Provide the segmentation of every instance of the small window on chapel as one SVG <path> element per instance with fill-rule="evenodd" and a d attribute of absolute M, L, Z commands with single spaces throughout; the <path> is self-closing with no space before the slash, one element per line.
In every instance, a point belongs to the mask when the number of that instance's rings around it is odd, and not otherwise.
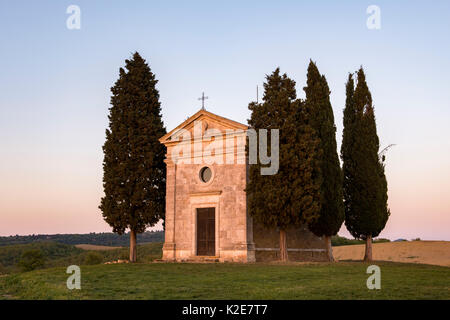
<path fill-rule="evenodd" d="M 209 182 L 212 176 L 212 172 L 210 168 L 208 167 L 204 167 L 200 170 L 199 177 L 200 175 L 200 180 L 205 183 Z"/>

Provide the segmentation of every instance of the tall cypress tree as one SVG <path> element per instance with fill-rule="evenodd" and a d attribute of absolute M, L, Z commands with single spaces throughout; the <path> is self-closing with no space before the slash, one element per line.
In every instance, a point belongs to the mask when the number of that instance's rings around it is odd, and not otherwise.
<path fill-rule="evenodd" d="M 337 150 L 336 137 L 336 129 L 333 111 L 330 101 L 330 91 L 325 76 L 321 75 L 315 63 L 310 60 L 307 76 L 307 85 L 304 89 L 306 96 L 306 108 L 310 114 L 311 124 L 317 133 L 320 141 L 321 156 L 319 160 L 320 168 L 323 178 L 320 189 L 321 197 L 321 207 L 320 214 L 318 219 L 309 224 L 309 229 L 316 235 L 325 238 L 327 248 L 328 260 L 334 261 L 331 244 L 331 236 L 336 235 L 340 228 L 344 220 L 344 213 L 342 183 L 343 179 Z"/>
<path fill-rule="evenodd" d="M 350 74 L 347 84 L 347 96 L 346 107 L 344 111 L 344 125 L 343 142 L 341 152 L 342 159 L 344 163 L 344 184 L 345 224 L 350 233 L 356 238 L 365 239 L 366 247 L 364 261 L 372 261 L 372 238 L 378 236 L 385 226 L 390 214 L 387 204 L 387 183 L 384 171 L 384 165 L 378 155 L 379 145 L 372 98 L 365 79 L 364 71 L 361 67 L 357 73 L 357 85 L 353 92 L 353 80 Z"/>
<path fill-rule="evenodd" d="M 158 140 L 166 132 L 162 120 L 159 93 L 156 88 L 157 80 L 144 59 L 136 52 L 130 60 L 126 60 L 125 70 L 120 67 L 119 78 L 111 89 L 112 94 L 109 118 L 109 127 L 106 131 L 106 140 L 103 147 L 104 155 L 103 168 L 104 172 L 103 181 L 105 195 L 101 200 L 100 208 L 105 221 L 113 228 L 113 232 L 123 234 L 128 227 L 130 231 L 130 262 L 136 262 L 136 234 L 144 232 L 147 227 L 155 225 L 160 219 L 164 219 L 165 211 L 165 184 L 166 172 L 164 160 L 166 149 Z"/>
<path fill-rule="evenodd" d="M 257 129 L 279 129 L 279 171 L 273 175 L 261 175 L 261 163 L 251 165 L 249 171 L 249 181 L 247 186 L 248 208 L 255 221 L 262 224 L 268 228 L 278 228 L 280 233 L 280 261 L 287 261 L 286 229 L 291 226 L 298 226 L 317 218 L 319 210 L 319 190 L 321 174 L 317 170 L 318 139 L 308 120 L 302 101 L 296 99 L 295 82 L 288 78 L 286 74 L 280 75 L 280 70 L 276 69 L 271 75 L 267 76 L 264 86 L 263 103 L 250 103 L 249 108 L 252 112 L 249 122 L 250 128 Z"/>
<path fill-rule="evenodd" d="M 343 116 L 343 135 L 341 149 L 341 156 L 343 172 L 343 190 L 344 200 L 345 224 L 347 225 L 353 209 L 352 204 L 352 195 L 358 193 L 359 191 L 354 181 L 356 177 L 356 170 L 357 166 L 354 152 L 354 148 L 356 136 L 356 110 L 353 102 L 354 90 L 354 82 L 353 75 L 349 73 L 346 85 L 346 101 Z"/>

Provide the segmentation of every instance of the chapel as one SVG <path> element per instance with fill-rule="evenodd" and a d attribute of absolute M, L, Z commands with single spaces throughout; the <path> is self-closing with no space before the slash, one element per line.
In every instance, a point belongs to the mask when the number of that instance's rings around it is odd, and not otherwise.
<path fill-rule="evenodd" d="M 165 163 L 167 167 L 166 193 L 165 240 L 163 247 L 163 261 L 190 261 L 249 262 L 279 260 L 279 232 L 276 228 L 268 229 L 254 222 L 247 209 L 246 188 L 249 167 L 246 155 L 247 132 L 248 126 L 212 113 L 203 108 L 178 126 L 159 139 L 167 148 Z M 289 261 L 326 261 L 325 241 L 314 235 L 305 227 L 287 229 L 287 242 Z"/>

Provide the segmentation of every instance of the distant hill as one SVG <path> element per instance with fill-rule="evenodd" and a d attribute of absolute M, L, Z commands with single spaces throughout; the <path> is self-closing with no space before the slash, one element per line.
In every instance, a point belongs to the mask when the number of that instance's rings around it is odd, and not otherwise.
<path fill-rule="evenodd" d="M 73 245 L 65 244 L 54 242 L 37 241 L 37 242 L 26 244 L 20 244 L 0 246 L 0 274 L 7 273 L 15 273 L 21 271 L 18 264 L 21 259 L 23 254 L 31 250 L 36 250 L 40 252 L 44 259 L 44 265 L 39 268 L 48 268 L 62 266 L 66 267 L 73 264 L 77 265 L 98 264 L 110 261 L 114 261 L 120 259 L 128 259 L 129 255 L 129 250 L 127 247 L 121 248 L 93 246 L 91 245 L 88 246 L 84 245 L 79 248 Z M 154 242 L 145 244 L 138 245 L 137 253 L 138 262 L 149 262 L 161 258 L 162 250 L 162 242 Z M 104 248 L 104 250 L 99 249 Z"/>
<path fill-rule="evenodd" d="M 121 236 L 114 233 L 91 233 L 87 234 L 64 234 L 42 235 L 44 234 L 22 236 L 16 235 L 17 236 L 0 237 L 0 246 L 35 243 L 38 242 L 55 242 L 72 245 L 87 244 L 85 245 L 107 246 L 118 247 L 129 246 L 129 235 L 125 234 Z M 147 231 L 144 233 L 137 235 L 138 244 L 154 242 L 164 242 L 164 231 Z M 332 236 L 332 246 L 339 246 L 366 243 L 362 240 L 350 239 L 339 236 Z M 384 242 L 388 242 L 391 240 L 379 238 L 374 240 L 374 243 Z"/>
<path fill-rule="evenodd" d="M 88 234 L 64 234 L 42 235 L 43 234 L 20 236 L 18 235 L 14 236 L 0 237 L 0 246 L 24 244 L 39 242 L 50 242 L 48 241 L 72 245 L 81 244 L 85 244 L 107 246 L 129 246 L 129 234 L 120 235 L 113 233 L 90 233 Z M 138 234 L 137 239 L 138 244 L 153 242 L 164 242 L 164 231 L 147 231 L 141 234 Z"/>
<path fill-rule="evenodd" d="M 120 235 L 113 233 L 91 233 L 87 234 L 60 234 L 46 235 L 42 234 L 34 235 L 20 236 L 18 235 L 14 236 L 0 237 L 0 246 L 35 243 L 38 242 L 54 242 L 72 245 L 80 245 L 80 244 L 101 246 L 122 247 L 129 246 L 129 234 Z M 138 234 L 137 238 L 138 244 L 158 242 L 164 242 L 164 231 L 147 231 L 141 234 Z M 364 244 L 364 240 L 350 239 L 336 235 L 332 237 L 332 245 L 336 246 Z M 388 242 L 391 240 L 380 238 L 374 239 L 374 243 Z"/>

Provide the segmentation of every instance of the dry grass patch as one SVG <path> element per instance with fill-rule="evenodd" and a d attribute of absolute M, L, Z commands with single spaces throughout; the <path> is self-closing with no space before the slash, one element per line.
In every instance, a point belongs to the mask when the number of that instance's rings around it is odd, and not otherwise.
<path fill-rule="evenodd" d="M 86 244 L 78 244 L 74 246 L 76 247 L 85 250 L 93 250 L 98 251 L 109 250 L 113 250 L 122 248 L 123 247 L 111 246 L 96 245 Z"/>
<path fill-rule="evenodd" d="M 390 242 L 373 244 L 373 260 L 400 262 L 425 264 L 445 266 L 450 266 L 450 241 L 406 241 L 404 242 Z M 339 246 L 333 248 L 333 253 L 336 260 L 362 260 L 364 256 L 364 245 L 351 245 L 347 246 Z"/>

